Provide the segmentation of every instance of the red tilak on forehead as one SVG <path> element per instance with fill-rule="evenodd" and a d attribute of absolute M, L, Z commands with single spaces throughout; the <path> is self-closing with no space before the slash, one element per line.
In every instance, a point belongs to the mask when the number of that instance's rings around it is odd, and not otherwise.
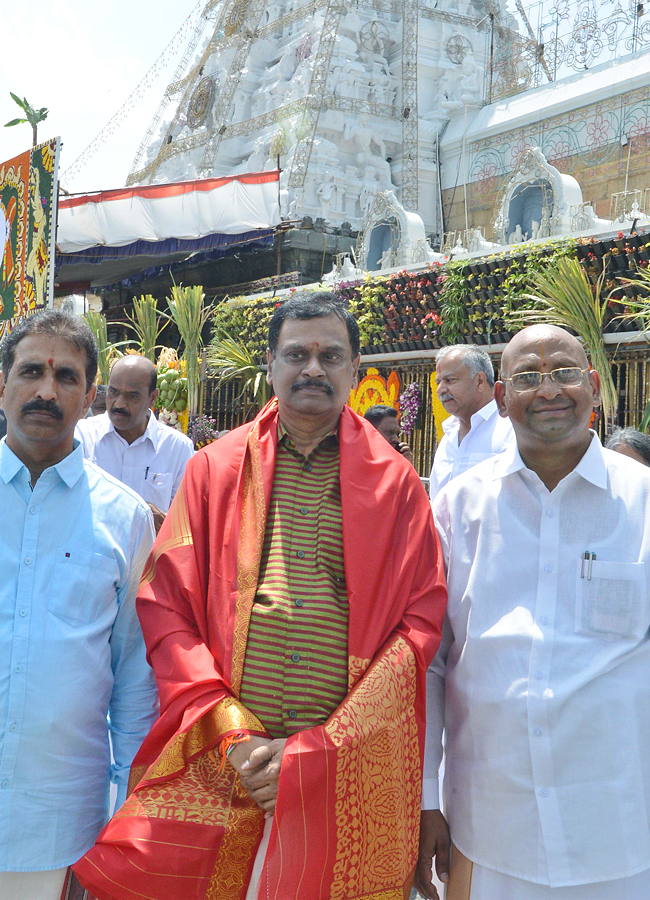
<path fill-rule="evenodd" d="M 49 366 L 51 367 L 53 364 L 53 360 L 51 357 L 48 361 Z"/>

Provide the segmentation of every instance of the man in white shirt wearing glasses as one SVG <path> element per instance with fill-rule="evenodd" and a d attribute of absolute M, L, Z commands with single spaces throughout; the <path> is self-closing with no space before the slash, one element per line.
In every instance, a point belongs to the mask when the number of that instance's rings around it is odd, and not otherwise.
<path fill-rule="evenodd" d="M 449 606 L 441 647 L 427 675 L 428 722 L 418 885 L 425 897 L 438 897 L 431 881 L 432 857 L 443 882 L 448 879 L 449 831 L 438 805 L 437 779 L 443 721 L 447 732 L 444 809 L 453 845 L 447 900 L 647 900 L 650 893 L 650 668 L 648 564 L 650 560 L 650 474 L 632 461 L 603 448 L 589 426 L 591 412 L 600 402 L 599 374 L 590 370 L 581 344 L 560 327 L 536 326 L 521 331 L 505 349 L 496 395 L 500 415 L 510 417 L 517 437 L 512 447 L 454 480 L 438 497 L 433 508 L 448 567 Z"/>

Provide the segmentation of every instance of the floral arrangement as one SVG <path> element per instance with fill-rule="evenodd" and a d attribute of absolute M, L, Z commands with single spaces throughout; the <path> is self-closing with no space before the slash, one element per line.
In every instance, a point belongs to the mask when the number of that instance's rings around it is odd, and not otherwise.
<path fill-rule="evenodd" d="M 419 387 L 416 382 L 411 382 L 405 389 L 399 398 L 399 404 L 401 412 L 400 426 L 404 434 L 410 434 L 415 428 L 421 404 L 421 396 Z"/>
<path fill-rule="evenodd" d="M 400 379 L 397 372 L 391 371 L 386 380 L 381 376 L 378 369 L 371 367 L 357 387 L 352 389 L 348 402 L 354 411 L 363 416 L 370 407 L 377 404 L 389 406 L 399 410 L 398 398 L 400 390 Z"/>
<path fill-rule="evenodd" d="M 206 415 L 199 415 L 194 420 L 189 429 L 189 436 L 193 442 L 197 450 L 213 442 L 216 438 L 218 432 L 216 420 Z"/>

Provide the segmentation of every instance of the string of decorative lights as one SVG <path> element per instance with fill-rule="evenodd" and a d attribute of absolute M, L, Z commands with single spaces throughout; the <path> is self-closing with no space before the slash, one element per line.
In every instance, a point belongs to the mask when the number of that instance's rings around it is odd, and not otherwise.
<path fill-rule="evenodd" d="M 165 48 L 135 88 L 113 116 L 108 121 L 93 140 L 60 176 L 60 181 L 66 183 L 80 172 L 106 141 L 124 121 L 141 98 L 168 64 L 170 59 L 186 44 L 188 38 L 195 30 L 204 0 L 199 0 Z"/>

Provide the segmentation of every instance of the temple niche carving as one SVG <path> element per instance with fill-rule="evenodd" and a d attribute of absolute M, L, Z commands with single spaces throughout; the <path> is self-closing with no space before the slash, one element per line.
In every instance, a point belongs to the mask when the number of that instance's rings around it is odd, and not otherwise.
<path fill-rule="evenodd" d="M 393 191 L 384 191 L 376 194 L 363 221 L 361 230 L 357 239 L 356 256 L 357 263 L 363 270 L 370 271 L 413 265 L 418 265 L 443 259 L 442 255 L 433 251 L 426 237 L 423 221 L 418 214 L 405 210 L 398 201 Z"/>
<path fill-rule="evenodd" d="M 539 147 L 524 150 L 513 173 L 502 191 L 498 212 L 494 222 L 495 238 L 502 244 L 512 244 L 564 235 L 576 230 L 575 211 L 580 210 L 586 227 L 595 227 L 602 223 L 596 216 L 591 205 L 583 202 L 582 190 L 576 179 L 559 171 L 547 161 Z"/>

